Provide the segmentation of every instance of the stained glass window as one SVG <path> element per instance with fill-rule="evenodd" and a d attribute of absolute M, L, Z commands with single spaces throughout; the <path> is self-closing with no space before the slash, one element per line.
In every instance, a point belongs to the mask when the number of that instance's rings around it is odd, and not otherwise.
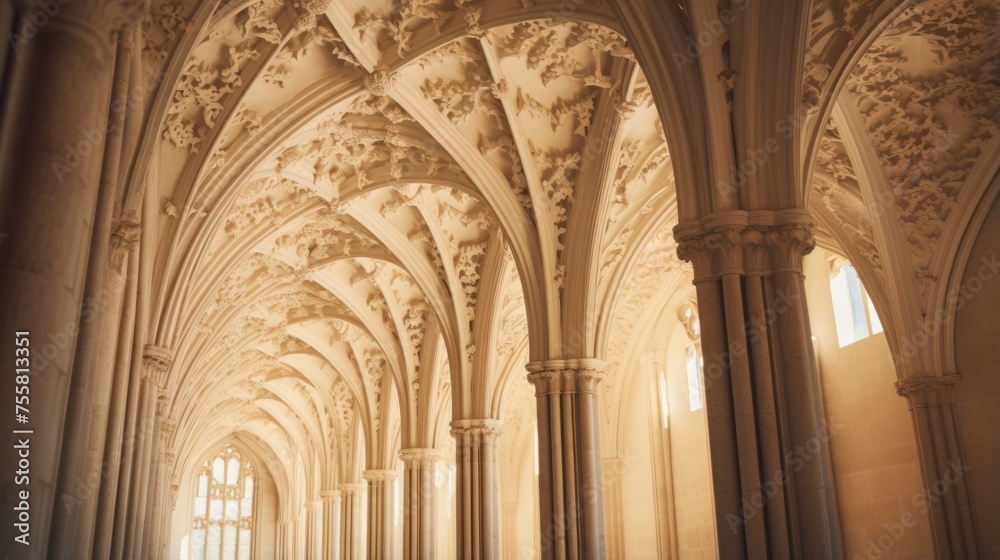
<path fill-rule="evenodd" d="M 250 462 L 231 445 L 226 445 L 213 457 L 205 461 L 197 473 L 191 542 L 191 560 L 250 560 L 253 525 L 254 471 Z"/>

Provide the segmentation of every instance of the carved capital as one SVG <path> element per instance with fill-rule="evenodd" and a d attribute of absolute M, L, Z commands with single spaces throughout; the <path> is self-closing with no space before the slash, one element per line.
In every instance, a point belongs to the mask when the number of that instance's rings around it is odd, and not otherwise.
<path fill-rule="evenodd" d="M 790 272 L 801 273 L 803 257 L 811 252 L 815 246 L 815 241 L 811 227 L 807 228 L 801 225 L 795 225 L 790 227 L 768 231 L 763 235 L 771 260 L 771 268 L 773 273 Z"/>
<path fill-rule="evenodd" d="M 319 494 L 323 503 L 335 503 L 340 497 L 342 493 L 338 490 L 329 490 L 325 491 L 321 491 Z"/>
<path fill-rule="evenodd" d="M 172 350 L 157 346 L 148 344 L 144 347 L 143 362 L 143 378 L 150 381 L 161 388 L 166 386 L 167 374 L 172 363 L 174 356 Z"/>
<path fill-rule="evenodd" d="M 362 472 L 362 478 L 371 484 L 376 485 L 382 484 L 393 481 L 397 478 L 398 474 L 397 470 L 377 469 L 370 470 L 366 470 Z"/>
<path fill-rule="evenodd" d="M 954 404 L 958 387 L 963 379 L 959 373 L 954 375 L 936 376 L 932 375 L 911 377 L 902 379 L 895 383 L 897 395 L 907 398 L 910 409 L 923 407 L 946 406 Z"/>
<path fill-rule="evenodd" d="M 410 448 L 400 450 L 400 457 L 407 469 L 432 469 L 436 467 L 436 463 L 441 459 L 441 452 L 433 448 Z"/>
<path fill-rule="evenodd" d="M 597 396 L 605 366 L 604 361 L 593 359 L 572 359 L 570 360 L 555 360 L 529 363 L 526 367 L 529 373 L 528 379 L 535 387 L 537 397 L 551 394 L 588 393 Z"/>
<path fill-rule="evenodd" d="M 375 96 L 380 97 L 388 95 L 397 85 L 399 78 L 398 73 L 384 70 L 375 70 L 364 79 L 364 84 L 369 93 Z"/>
<path fill-rule="evenodd" d="M 338 490 L 340 495 L 346 497 L 360 495 L 365 489 L 366 485 L 362 483 L 343 483 L 338 485 Z"/>
<path fill-rule="evenodd" d="M 457 447 L 466 447 L 482 445 L 495 445 L 497 439 L 502 431 L 503 421 L 495 419 L 467 419 L 463 420 L 455 420 L 450 423 L 452 436 L 455 438 Z"/>
<path fill-rule="evenodd" d="M 807 211 L 794 209 L 777 211 L 727 211 L 714 213 L 699 220 L 678 224 L 674 229 L 674 236 L 678 244 L 677 254 L 681 259 L 693 263 L 696 283 L 729 274 L 758 275 L 792 272 L 801 273 L 801 259 L 815 247 L 812 220 Z"/>
<path fill-rule="evenodd" d="M 318 501 L 313 502 L 307 502 L 305 506 L 307 513 L 315 515 L 318 512 L 322 512 L 322 502 Z"/>
<path fill-rule="evenodd" d="M 162 440 L 167 441 L 174 435 L 177 426 L 177 422 L 174 418 L 164 417 L 160 418 L 159 433 Z"/>
<path fill-rule="evenodd" d="M 110 242 L 111 263 L 114 268 L 120 267 L 125 258 L 139 243 L 141 231 L 141 227 L 137 221 L 133 219 L 123 219 L 119 221 L 111 235 Z"/>

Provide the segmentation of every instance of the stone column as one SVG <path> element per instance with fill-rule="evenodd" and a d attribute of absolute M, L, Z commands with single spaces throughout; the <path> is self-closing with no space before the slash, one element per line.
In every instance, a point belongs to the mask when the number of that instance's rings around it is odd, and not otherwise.
<path fill-rule="evenodd" d="M 622 474 L 624 470 L 624 459 L 621 457 L 603 458 L 602 463 L 603 485 L 605 508 L 607 557 L 612 560 L 625 560 L 625 552 L 624 527 L 622 497 Z M 652 491 L 649 498 L 652 499 Z"/>
<path fill-rule="evenodd" d="M 440 452 L 432 448 L 413 448 L 400 450 L 400 457 L 405 466 L 403 489 L 404 506 L 403 511 L 403 559 L 408 560 L 427 560 L 437 558 L 436 545 L 436 520 L 437 516 L 435 479 Z"/>
<path fill-rule="evenodd" d="M 322 528 L 320 524 L 322 519 L 323 507 L 322 502 L 310 502 L 306 504 L 306 550 L 305 558 L 308 560 L 319 560 L 322 556 Z"/>
<path fill-rule="evenodd" d="M 26 0 L 16 3 L 20 24 L 9 37 L 13 60 L 8 85 L 10 112 L 3 133 L 10 141 L 0 161 L 0 183 L 4 199 L 0 203 L 0 231 L 5 234 L 0 251 L 0 330 L 12 338 L 15 332 L 29 332 L 31 339 L 30 423 L 15 426 L 12 412 L 2 426 L 9 435 L 12 429 L 34 429 L 31 445 L 31 546 L 23 558 L 49 558 L 47 545 L 57 505 L 57 483 L 70 380 L 81 316 L 87 261 L 93 230 L 109 104 L 116 33 L 140 20 L 146 4 L 131 0 L 102 0 L 44 3 Z M 1 516 L 0 539 L 7 543 L 14 542 L 14 509 L 20 488 L 6 483 L 0 487 Z M 14 473 L 18 456 L 9 444 L 0 450 L 0 466 L 5 473 Z M 14 402 L 14 382 L 0 384 L 3 402 Z M 6 344 L 0 352 L 4 363 L 14 364 L 14 344 Z"/>
<path fill-rule="evenodd" d="M 104 463 L 107 473 L 102 477 L 94 533 L 93 557 L 100 559 L 109 558 L 111 554 L 115 507 L 118 502 L 119 485 L 123 463 L 123 437 L 129 394 L 130 371 L 132 365 L 137 301 L 138 267 L 138 254 L 131 247 L 121 246 L 115 251 L 123 253 L 132 252 L 127 258 L 127 280 L 124 311 L 118 333 L 115 358 L 113 364 L 113 387 L 104 454 Z M 113 250 L 112 263 L 119 257 Z"/>
<path fill-rule="evenodd" d="M 131 375 L 122 458 L 122 464 L 119 480 L 119 489 L 115 509 L 111 556 L 112 560 L 120 560 L 130 558 L 140 531 L 136 521 L 141 501 L 141 490 L 147 456 L 147 445 L 152 439 L 152 416 L 155 412 L 157 393 L 154 380 L 165 379 L 173 359 L 173 353 L 168 349 L 147 344 L 143 350 L 141 363 Z"/>
<path fill-rule="evenodd" d="M 542 558 L 575 560 L 606 557 L 597 392 L 604 365 L 600 360 L 583 359 L 579 360 L 557 360 L 528 363 L 528 379 L 536 388 L 539 467 L 540 533 Z"/>
<path fill-rule="evenodd" d="M 286 519 L 281 519 L 277 521 L 276 534 L 276 552 L 275 557 L 279 560 L 289 560 L 292 558 L 289 554 L 287 543 L 287 529 L 290 522 Z"/>
<path fill-rule="evenodd" d="M 362 473 L 362 478 L 368 482 L 368 544 L 367 559 L 372 560 L 386 560 L 392 558 L 392 532 L 393 484 L 398 475 L 396 470 L 367 470 Z"/>
<path fill-rule="evenodd" d="M 341 560 L 361 560 L 365 548 L 362 539 L 362 506 L 361 502 L 365 488 L 364 483 L 346 483 L 338 486 L 341 498 L 341 529 L 340 534 Z"/>
<path fill-rule="evenodd" d="M 776 211 L 725 211 L 674 227 L 679 256 L 693 264 L 700 319 L 711 466 L 720 558 L 787 558 L 832 559 L 840 556 L 826 429 L 822 413 L 801 266 L 803 256 L 813 248 L 812 221 L 805 210 Z"/>
<path fill-rule="evenodd" d="M 143 382 L 143 396 L 140 402 L 139 429 L 139 441 L 137 442 L 135 471 L 130 499 L 130 509 L 126 523 L 127 531 L 123 558 L 143 558 L 143 541 L 146 535 L 146 525 L 145 520 L 149 505 L 149 487 L 155 471 L 153 470 L 156 433 L 156 406 L 159 391 L 151 379 L 145 378 Z"/>
<path fill-rule="evenodd" d="M 456 441 L 456 511 L 457 529 L 456 534 L 457 546 L 456 553 L 458 557 L 488 560 L 500 560 L 499 493 L 499 475 L 497 441 L 501 431 L 502 421 L 493 419 L 472 419 L 451 421 L 451 432 Z"/>
<path fill-rule="evenodd" d="M 161 424 L 159 434 L 160 446 L 159 461 L 155 483 L 153 503 L 151 509 L 152 532 L 150 537 L 149 556 L 150 560 L 163 560 L 167 553 L 172 506 L 170 498 L 172 481 L 172 474 L 176 459 L 176 452 L 173 448 L 171 440 L 176 427 L 176 420 L 167 419 Z"/>
<path fill-rule="evenodd" d="M 943 560 L 980 558 L 975 532 L 973 512 L 967 483 L 964 475 L 971 468 L 962 463 L 955 409 L 956 392 L 962 378 L 960 374 L 940 376 L 918 376 L 902 379 L 896 383 L 897 393 L 907 399 L 912 418 L 924 485 L 924 500 L 931 523 L 933 541 L 937 558 Z"/>
<path fill-rule="evenodd" d="M 512 503 L 504 503 L 502 507 L 502 524 L 503 540 L 502 547 L 504 560 L 517 560 L 517 502 Z"/>
<path fill-rule="evenodd" d="M 340 555 L 339 531 L 340 523 L 340 492 L 336 490 L 319 492 L 322 502 L 322 558 L 325 560 L 334 560 L 339 559 Z"/>

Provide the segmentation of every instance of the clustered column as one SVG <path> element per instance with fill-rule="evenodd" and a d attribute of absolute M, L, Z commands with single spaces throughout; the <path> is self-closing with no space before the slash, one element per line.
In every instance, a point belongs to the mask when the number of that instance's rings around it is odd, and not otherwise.
<path fill-rule="evenodd" d="M 802 257 L 813 249 L 812 222 L 804 210 L 777 211 L 725 211 L 674 227 L 679 256 L 693 264 L 700 319 L 711 466 L 720 558 L 758 558 L 769 557 L 830 559 L 840 557 L 826 431 L 822 413 L 802 273 Z"/>
<path fill-rule="evenodd" d="M 499 560 L 500 541 L 499 512 L 499 485 L 497 441 L 502 425 L 500 420 L 490 419 L 455 420 L 451 424 L 451 432 L 456 441 L 456 472 L 457 556 L 461 558 L 471 558 L 487 560 Z"/>
<path fill-rule="evenodd" d="M 340 533 L 341 555 L 341 560 L 361 560 L 364 548 L 364 544 L 361 539 L 362 531 L 362 521 L 361 517 L 362 507 L 361 501 L 365 487 L 364 483 L 345 483 L 338 486 L 341 498 L 341 529 Z"/>
<path fill-rule="evenodd" d="M 362 473 L 362 478 L 368 482 L 368 549 L 367 556 L 369 560 L 382 560 L 392 558 L 392 510 L 394 503 L 392 499 L 393 484 L 398 475 L 396 470 L 367 470 Z"/>
<path fill-rule="evenodd" d="M 14 74 L 8 77 L 8 106 L 20 109 L 5 113 L 4 134 L 12 140 L 0 164 L 2 193 L 0 224 L 6 237 L 0 247 L 0 325 L 4 333 L 30 332 L 32 355 L 30 425 L 33 430 L 31 475 L 32 519 L 30 558 L 46 558 L 51 520 L 58 515 L 57 479 L 72 368 L 81 314 L 87 262 L 94 224 L 114 64 L 114 41 L 117 33 L 136 23 L 146 11 L 145 3 L 120 0 L 42 3 L 27 0 L 15 3 L 19 27 L 5 39 L 11 42 Z M 18 501 L 17 488 L 9 484 L 0 487 L 3 514 L 0 535 L 7 544 L 13 542 L 14 508 Z M 6 474 L 16 471 L 17 451 L 7 445 L 0 453 L 0 464 Z M 59 512 L 62 534 L 70 537 L 77 531 L 76 521 Z M 0 392 L 4 402 L 13 402 L 14 383 L 3 383 Z M 12 343 L 1 350 L 4 363 L 15 364 Z M 88 489 L 84 502 L 89 509 L 97 504 L 96 491 Z M 97 429 L 82 444 L 98 443 L 102 436 Z M 9 435 L 14 419 L 13 413 L 5 426 Z M 101 463 L 101 452 L 91 454 Z"/>
<path fill-rule="evenodd" d="M 306 504 L 306 543 L 305 558 L 308 560 L 316 560 L 321 558 L 322 550 L 322 544 L 321 540 L 322 536 L 320 525 L 319 526 L 323 510 L 323 506 L 321 502 L 310 502 Z"/>
<path fill-rule="evenodd" d="M 606 558 L 597 393 L 604 364 L 599 359 L 573 359 L 528 363 L 527 368 L 529 372 L 528 380 L 536 387 L 541 543 L 542 559 L 576 559 Z"/>
<path fill-rule="evenodd" d="M 517 556 L 517 502 L 511 503 L 504 503 L 502 507 L 503 556 L 503 560 L 516 560 Z"/>
<path fill-rule="evenodd" d="M 404 500 L 403 523 L 403 558 L 407 560 L 423 560 L 436 558 L 436 490 L 435 480 L 440 454 L 436 449 L 418 448 L 400 450 L 400 458 L 405 465 L 403 486 Z"/>
<path fill-rule="evenodd" d="M 340 522 L 340 492 L 336 490 L 320 491 L 322 506 L 322 559 L 329 560 L 339 557 L 339 543 L 338 539 L 339 533 L 338 529 Z"/>
<path fill-rule="evenodd" d="M 937 559 L 974 559 L 979 557 L 974 530 L 971 501 L 965 475 L 969 468 L 962 463 L 956 422 L 955 405 L 956 392 L 961 380 L 960 374 L 941 376 L 918 376 L 902 379 L 896 383 L 897 393 L 907 399 L 913 422 L 922 472 L 926 504 L 932 528 Z"/>

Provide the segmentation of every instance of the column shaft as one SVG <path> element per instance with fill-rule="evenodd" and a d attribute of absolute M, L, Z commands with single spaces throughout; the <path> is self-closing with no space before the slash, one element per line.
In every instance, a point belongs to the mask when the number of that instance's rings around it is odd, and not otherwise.
<path fill-rule="evenodd" d="M 943 376 L 918 376 L 901 379 L 896 385 L 898 394 L 907 398 L 913 422 L 924 486 L 924 498 L 931 524 L 933 543 L 937 558 L 942 560 L 977 559 L 981 557 L 976 538 L 976 530 L 968 486 L 964 475 L 970 469 L 962 461 L 955 410 L 955 395 L 962 376 L 954 374 Z"/>
<path fill-rule="evenodd" d="M 428 560 L 436 558 L 436 487 L 434 483 L 440 454 L 436 449 L 412 448 L 401 450 L 400 457 L 405 466 L 403 490 L 404 503 L 403 514 L 403 559 L 408 560 Z"/>
<path fill-rule="evenodd" d="M 726 211 L 677 226 L 674 233 L 679 243 L 678 254 L 694 265 L 705 370 L 705 398 L 720 558 L 837 558 L 840 554 L 826 429 L 821 404 L 801 271 L 802 257 L 813 248 L 812 224 L 807 213 L 796 210 L 777 211 Z"/>
<path fill-rule="evenodd" d="M 4 333 L 29 332 L 31 339 L 30 423 L 16 427 L 35 429 L 31 444 L 31 548 L 25 558 L 46 558 L 57 504 L 57 482 L 70 384 L 81 317 L 87 262 L 94 224 L 106 125 L 102 112 L 109 108 L 115 33 L 141 18 L 145 6 L 109 0 L 80 4 L 70 2 L 58 4 L 55 15 L 34 1 L 19 4 L 21 26 L 8 37 L 13 45 L 9 70 L 9 114 L 5 114 L 4 135 L 11 140 L 0 162 L 0 184 L 12 187 L 4 188 L 0 228 L 6 235 L 0 249 L 0 325 Z M 0 502 L 5 513 L 0 528 L 0 539 L 13 543 L 14 511 L 20 489 L 9 483 L 0 488 Z M 11 445 L 0 450 L 0 464 L 5 472 L 14 473 L 18 457 Z M 14 402 L 14 382 L 2 384 L 0 394 L 5 402 Z M 0 350 L 4 363 L 15 364 L 13 343 Z M 40 26 L 29 23 L 36 13 L 48 22 Z M 15 426 L 13 413 L 4 425 L 8 435 Z M 74 524 L 63 522 L 67 535 Z"/>
<path fill-rule="evenodd" d="M 603 363 L 598 360 L 553 360 L 528 364 L 529 378 L 536 390 L 539 454 L 539 490 L 542 557 L 572 560 L 584 558 L 606 558 L 603 497 L 597 395 Z"/>
<path fill-rule="evenodd" d="M 452 434 L 456 440 L 456 487 L 457 555 L 462 558 L 471 558 L 489 560 L 500 560 L 499 495 L 499 479 L 497 449 L 497 441 L 502 425 L 502 421 L 490 419 L 469 420 L 459 420 L 451 422 Z"/>
<path fill-rule="evenodd" d="M 322 517 L 321 521 L 322 531 L 322 541 L 321 546 L 322 554 L 321 558 L 325 560 L 334 560 L 339 559 L 340 555 L 339 541 L 340 527 L 340 492 L 336 490 L 329 490 L 320 493 L 322 501 Z"/>
<path fill-rule="evenodd" d="M 340 538 L 341 550 L 340 560 L 361 560 L 364 549 L 364 544 L 361 538 L 361 500 L 365 485 L 358 483 L 341 484 L 337 487 L 340 492 L 342 509 Z"/>
<path fill-rule="evenodd" d="M 394 504 L 393 495 L 394 482 L 398 475 L 396 470 L 367 470 L 362 473 L 362 478 L 368 482 L 368 548 L 367 559 L 372 560 L 386 560 L 393 557 L 392 546 L 392 516 Z"/>

